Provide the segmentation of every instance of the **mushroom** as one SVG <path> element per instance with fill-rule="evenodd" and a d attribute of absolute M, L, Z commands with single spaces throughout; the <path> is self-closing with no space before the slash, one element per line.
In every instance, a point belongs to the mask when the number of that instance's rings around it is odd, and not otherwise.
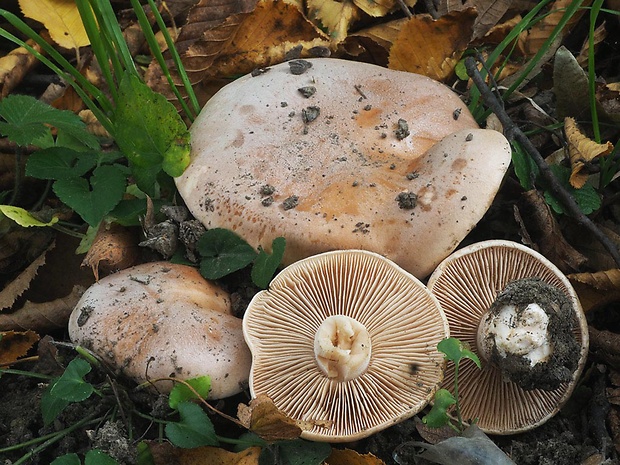
<path fill-rule="evenodd" d="M 72 312 L 68 327 L 70 340 L 91 350 L 102 359 L 138 383 L 168 377 L 187 379 L 207 374 L 211 379 L 210 399 L 224 398 L 240 392 L 247 384 L 252 356 L 243 340 L 241 320 L 232 315 L 230 298 L 226 292 L 215 284 L 204 279 L 195 268 L 166 262 L 143 264 L 109 275 L 88 288 Z M 167 392 L 172 388 L 173 382 L 166 381 L 155 384 L 158 391 Z"/>
<path fill-rule="evenodd" d="M 316 441 L 343 442 L 363 438 L 414 415 L 427 404 L 443 378 L 444 364 L 443 356 L 436 349 L 437 343 L 448 336 L 448 327 L 442 311 L 436 300 L 419 280 L 389 260 L 375 253 L 360 250 L 328 252 L 307 258 L 288 266 L 273 279 L 268 290 L 259 292 L 250 303 L 243 318 L 243 333 L 252 353 L 250 388 L 252 396 L 267 395 L 279 409 L 293 419 L 310 422 L 314 427 L 301 433 L 302 437 Z"/>
<path fill-rule="evenodd" d="M 587 357 L 588 341 L 587 323 L 577 296 L 568 279 L 547 258 L 527 247 L 511 241 L 491 240 L 470 245 L 455 252 L 444 260 L 429 278 L 428 287 L 439 301 L 448 319 L 451 335 L 470 345 L 483 362 L 481 371 L 466 359 L 459 368 L 458 387 L 462 418 L 476 419 L 479 427 L 485 432 L 495 434 L 513 434 L 535 428 L 554 416 L 570 396 L 583 369 Z M 448 365 L 444 386 L 450 390 L 454 384 L 454 369 Z"/>
<path fill-rule="evenodd" d="M 279 64 L 262 73 L 243 76 L 225 87 L 209 100 L 191 127 L 192 148 L 190 165 L 176 180 L 177 188 L 193 215 L 208 228 L 220 227 L 234 230 L 254 247 L 269 251 L 274 238 L 284 236 L 288 242 L 283 264 L 329 250 L 364 249 L 383 254 L 419 278 L 427 275 L 457 246 L 488 209 L 510 162 L 511 150 L 502 133 L 479 128 L 463 102 L 447 86 L 423 76 L 346 60 L 322 58 L 302 61 L 306 66 L 292 67 L 298 61 Z"/>

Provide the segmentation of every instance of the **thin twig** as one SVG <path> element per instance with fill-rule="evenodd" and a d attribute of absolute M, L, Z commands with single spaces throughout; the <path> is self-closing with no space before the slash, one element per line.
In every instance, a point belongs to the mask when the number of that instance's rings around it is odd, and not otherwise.
<path fill-rule="evenodd" d="M 407 18 L 411 18 L 413 16 L 411 12 L 406 4 L 404 0 L 397 0 L 397 2 L 403 12 L 407 17 Z"/>
<path fill-rule="evenodd" d="M 502 105 L 485 83 L 477 68 L 475 60 L 471 57 L 467 57 L 465 63 L 468 75 L 477 87 L 485 104 L 498 118 L 503 126 L 504 133 L 508 140 L 516 140 L 532 158 L 538 167 L 542 176 L 548 184 L 548 188 L 552 193 L 562 204 L 571 216 L 579 223 L 589 230 L 593 235 L 605 248 L 610 254 L 618 266 L 620 266 L 620 252 L 613 242 L 582 212 L 574 198 L 558 181 L 540 153 L 526 136 L 514 123 L 504 109 Z"/>

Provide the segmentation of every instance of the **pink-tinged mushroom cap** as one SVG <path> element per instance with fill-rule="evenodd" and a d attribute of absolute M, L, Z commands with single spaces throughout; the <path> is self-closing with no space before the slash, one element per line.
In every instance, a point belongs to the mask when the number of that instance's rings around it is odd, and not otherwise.
<path fill-rule="evenodd" d="M 340 59 L 300 60 L 307 64 L 302 73 L 290 62 L 277 65 L 260 74 L 244 76 L 221 89 L 205 106 L 191 128 L 192 150 L 190 166 L 176 181 L 180 193 L 194 216 L 208 228 L 221 227 L 236 231 L 253 246 L 269 250 L 273 239 L 283 235 L 287 241 L 285 264 L 322 252 L 339 249 L 366 249 L 385 255 L 419 278 L 427 275 L 455 248 L 489 208 L 510 162 L 510 147 L 502 133 L 480 129 L 462 101 L 448 87 L 423 76 Z"/>
<path fill-rule="evenodd" d="M 475 421 L 484 432 L 495 434 L 514 434 L 532 429 L 544 423 L 556 414 L 569 398 L 584 367 L 588 350 L 588 332 L 587 323 L 577 296 L 568 279 L 552 263 L 539 253 L 518 243 L 500 240 L 491 240 L 470 245 L 453 253 L 441 263 L 429 278 L 428 287 L 439 301 L 449 322 L 451 336 L 467 344 L 481 359 L 483 369 L 478 369 L 470 360 L 464 360 L 459 367 L 458 392 L 462 418 Z M 454 367 L 449 363 L 443 387 L 452 390 L 454 385 Z"/>
<path fill-rule="evenodd" d="M 445 366 L 443 356 L 436 349 L 437 344 L 448 335 L 448 327 L 442 311 L 436 300 L 421 282 L 392 262 L 375 253 L 357 250 L 327 252 L 301 260 L 286 268 L 271 281 L 269 290 L 259 292 L 250 303 L 243 320 L 243 332 L 253 357 L 249 388 L 253 396 L 268 395 L 277 407 L 293 419 L 318 423 L 311 430 L 302 432 L 302 437 L 316 441 L 343 442 L 363 438 L 416 414 L 428 403 L 442 379 Z"/>
<path fill-rule="evenodd" d="M 105 277 L 87 289 L 71 314 L 68 329 L 71 340 L 91 350 L 116 369 L 139 383 L 166 377 L 185 379 L 206 375 L 211 377 L 210 399 L 217 399 L 237 394 L 247 385 L 251 361 L 251 355 L 243 339 L 241 319 L 232 316 L 229 294 L 217 285 L 204 279 L 195 268 L 166 262 L 158 262 L 139 265 Z M 168 392 L 174 384 L 169 381 L 155 383 L 155 387 L 162 392 Z"/>

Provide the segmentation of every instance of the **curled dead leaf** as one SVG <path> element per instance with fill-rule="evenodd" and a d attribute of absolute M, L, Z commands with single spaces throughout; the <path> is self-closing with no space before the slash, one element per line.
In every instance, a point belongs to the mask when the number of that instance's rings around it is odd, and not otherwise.
<path fill-rule="evenodd" d="M 362 454 L 350 449 L 336 449 L 334 448 L 325 462 L 326 465 L 385 465 L 385 462 L 370 453 L 366 454 Z"/>
<path fill-rule="evenodd" d="M 1 88 L 0 97 L 5 97 L 10 94 L 13 89 L 21 82 L 23 78 L 37 66 L 40 61 L 24 47 L 19 47 L 12 50 L 7 54 L 0 58 L 0 84 Z M 42 47 L 31 40 L 25 42 L 38 52 L 42 54 Z"/>
<path fill-rule="evenodd" d="M 258 465 L 261 447 L 251 447 L 237 453 L 231 452 L 221 448 L 208 446 L 186 449 L 176 448 L 170 443 L 150 441 L 147 444 L 153 460 L 154 465 Z"/>
<path fill-rule="evenodd" d="M 570 117 L 566 117 L 564 121 L 564 129 L 568 145 L 571 168 L 570 184 L 575 188 L 579 188 L 583 187 L 587 180 L 589 175 L 582 171 L 586 163 L 590 162 L 596 158 L 606 155 L 612 152 L 614 147 L 612 143 L 599 144 L 587 137 L 579 128 L 574 118 Z"/>
<path fill-rule="evenodd" d="M 99 279 L 100 271 L 107 273 L 116 271 L 127 268 L 135 263 L 138 257 L 138 248 L 134 232 L 130 229 L 115 223 L 107 224 L 102 223 L 89 250 L 82 263 L 83 267 L 90 267 L 96 280 Z"/>
<path fill-rule="evenodd" d="M 613 302 L 620 301 L 620 269 L 611 269 L 592 273 L 584 273 L 570 274 L 567 276 L 573 285 L 578 295 L 584 311 L 587 312 Z"/>
<path fill-rule="evenodd" d="M 304 421 L 291 419 L 278 409 L 270 398 L 266 394 L 261 394 L 250 401 L 249 405 L 239 404 L 237 416 L 243 425 L 266 441 L 272 441 L 294 439 L 298 438 L 304 430 L 310 430 L 317 425 L 329 427 L 329 422 L 317 420 L 318 421 Z"/>
<path fill-rule="evenodd" d="M 33 331 L 19 332 L 9 331 L 0 333 L 0 367 L 7 367 L 25 355 L 39 339 L 39 336 Z"/>

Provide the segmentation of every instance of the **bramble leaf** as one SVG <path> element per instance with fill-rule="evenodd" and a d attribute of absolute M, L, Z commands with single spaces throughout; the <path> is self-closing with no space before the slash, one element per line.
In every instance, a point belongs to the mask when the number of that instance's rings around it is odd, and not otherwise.
<path fill-rule="evenodd" d="M 272 277 L 282 260 L 284 254 L 286 241 L 283 237 L 277 237 L 272 242 L 272 252 L 270 255 L 261 248 L 252 267 L 251 276 L 253 283 L 260 288 L 265 289 L 267 288 Z"/>
<path fill-rule="evenodd" d="M 231 273 L 247 266 L 256 258 L 257 254 L 255 250 L 244 240 L 240 236 L 229 230 L 221 228 L 214 228 L 208 230 L 202 235 L 197 244 L 197 249 L 202 257 L 200 265 L 200 271 L 203 276 L 208 279 L 218 279 Z"/>

